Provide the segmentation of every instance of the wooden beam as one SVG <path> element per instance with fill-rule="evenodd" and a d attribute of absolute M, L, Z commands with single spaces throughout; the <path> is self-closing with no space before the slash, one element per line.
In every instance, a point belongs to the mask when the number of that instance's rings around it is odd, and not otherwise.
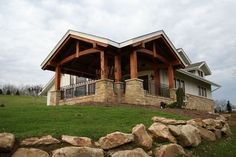
<path fill-rule="evenodd" d="M 78 40 L 76 43 L 76 58 L 78 58 L 79 57 L 80 47 L 79 48 L 80 45 Z"/>
<path fill-rule="evenodd" d="M 138 71 L 137 67 L 138 69 L 137 64 L 137 53 L 138 52 L 134 51 L 130 53 L 130 73 L 131 79 L 138 78 L 138 74 L 137 76 L 138 73 Z"/>
<path fill-rule="evenodd" d="M 59 64 L 61 65 L 66 63 L 67 62 L 68 62 L 74 59 L 75 57 L 76 59 L 76 54 L 73 54 L 65 58 L 61 61 L 60 62 Z"/>
<path fill-rule="evenodd" d="M 95 48 L 91 48 L 80 52 L 79 55 L 80 56 L 86 55 L 94 53 L 97 53 L 101 51 Z"/>
<path fill-rule="evenodd" d="M 154 57 L 157 57 L 156 46 L 156 42 L 153 42 L 153 51 Z"/>
<path fill-rule="evenodd" d="M 59 64 L 58 63 L 56 67 L 55 80 L 55 90 L 58 91 L 60 90 L 61 74 L 61 69 Z"/>
<path fill-rule="evenodd" d="M 154 63 L 154 78 L 155 90 L 155 94 L 158 95 L 159 94 L 160 84 L 160 80 L 159 71 L 158 64 L 156 63 Z"/>
<path fill-rule="evenodd" d="M 62 70 L 75 73 L 78 74 L 85 74 L 91 76 L 96 76 L 96 74 L 89 73 L 77 70 L 71 69 L 72 68 L 67 68 L 63 67 Z"/>
<path fill-rule="evenodd" d="M 115 82 L 120 82 L 121 80 L 121 74 L 122 76 L 121 71 L 121 62 L 120 55 L 117 55 L 114 57 L 115 61 L 114 59 L 115 67 Z"/>
<path fill-rule="evenodd" d="M 143 48 L 142 48 L 135 51 L 143 53 L 153 56 L 153 52 L 147 49 Z"/>
<path fill-rule="evenodd" d="M 109 46 L 107 45 L 109 44 L 104 43 L 94 40 L 82 37 L 75 35 L 71 35 L 71 37 L 76 39 L 84 41 L 89 43 L 93 43 L 91 44 L 96 43 L 98 45 L 105 47 Z"/>
<path fill-rule="evenodd" d="M 107 64 L 108 60 L 107 62 L 107 57 L 104 51 L 100 51 L 100 66 L 101 72 L 100 76 L 101 74 L 101 79 L 106 79 L 107 77 L 107 73 L 108 75 L 107 70 L 108 70 L 107 67 L 108 69 Z"/>
<path fill-rule="evenodd" d="M 169 88 L 172 89 L 174 88 L 174 70 L 172 65 L 169 65 L 168 70 L 168 74 L 169 84 Z"/>
<path fill-rule="evenodd" d="M 178 60 L 176 60 L 170 63 L 174 66 L 179 65 L 181 65 L 181 62 Z"/>

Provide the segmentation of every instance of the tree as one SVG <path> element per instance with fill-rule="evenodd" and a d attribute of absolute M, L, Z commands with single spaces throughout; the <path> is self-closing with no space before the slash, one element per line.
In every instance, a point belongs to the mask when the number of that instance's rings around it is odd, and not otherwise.
<path fill-rule="evenodd" d="M 7 90 L 6 95 L 10 95 L 11 94 L 10 90 Z"/>
<path fill-rule="evenodd" d="M 19 90 L 17 90 L 15 94 L 16 95 L 20 95 Z"/>
<path fill-rule="evenodd" d="M 185 106 L 184 101 L 185 94 L 183 89 L 182 88 L 178 88 L 176 92 L 177 102 L 177 107 L 179 108 L 183 108 L 181 107 Z"/>
<path fill-rule="evenodd" d="M 0 95 L 4 94 L 3 93 L 2 89 L 0 89 Z"/>
<path fill-rule="evenodd" d="M 227 110 L 230 114 L 232 112 L 232 108 L 230 103 L 231 102 L 227 101 L 227 106 L 226 104 L 227 108 Z"/>

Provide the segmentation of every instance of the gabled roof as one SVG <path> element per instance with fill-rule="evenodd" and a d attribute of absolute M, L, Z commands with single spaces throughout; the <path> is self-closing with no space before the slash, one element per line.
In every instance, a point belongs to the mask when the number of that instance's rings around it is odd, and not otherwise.
<path fill-rule="evenodd" d="M 147 34 L 134 38 L 130 39 L 120 43 L 109 39 L 107 38 L 97 36 L 90 34 L 85 33 L 72 30 L 68 30 L 67 32 L 62 38 L 56 45 L 50 53 L 41 64 L 42 69 L 43 68 L 53 55 L 63 42 L 71 35 L 77 36 L 82 38 L 87 39 L 94 41 L 101 42 L 99 43 L 107 44 L 114 47 L 118 48 L 122 48 L 136 43 L 141 42 L 145 40 L 155 40 L 155 38 L 161 37 L 165 39 L 183 65 L 184 65 L 184 61 L 183 60 L 180 56 L 173 44 L 169 39 L 163 30 L 157 31 Z"/>
<path fill-rule="evenodd" d="M 177 49 L 177 50 L 179 54 L 183 60 L 186 66 L 190 65 L 192 62 L 191 61 L 185 52 L 182 48 L 181 48 Z"/>
<path fill-rule="evenodd" d="M 184 69 L 188 71 L 193 70 L 202 69 L 204 71 L 205 75 L 211 75 L 211 72 L 209 67 L 205 61 L 201 61 L 201 62 L 194 63 L 189 65 Z"/>

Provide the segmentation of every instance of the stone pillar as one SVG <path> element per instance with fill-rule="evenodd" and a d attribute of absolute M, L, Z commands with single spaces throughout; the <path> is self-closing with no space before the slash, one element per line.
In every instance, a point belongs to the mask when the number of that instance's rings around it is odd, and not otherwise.
<path fill-rule="evenodd" d="M 114 87 L 114 92 L 116 96 L 116 102 L 118 103 L 122 103 L 122 99 L 124 92 L 124 83 L 122 82 L 115 82 Z"/>
<path fill-rule="evenodd" d="M 112 103 L 114 102 L 114 98 L 113 83 L 115 81 L 108 79 L 101 79 L 96 81 L 95 98 L 96 103 L 97 102 Z"/>
<path fill-rule="evenodd" d="M 125 103 L 138 104 L 145 104 L 145 95 L 143 87 L 143 80 L 135 78 L 134 79 L 130 79 L 126 80 L 125 95 Z"/>
<path fill-rule="evenodd" d="M 50 94 L 50 101 L 49 106 L 55 106 L 59 104 L 59 100 L 61 99 L 61 92 L 57 90 L 55 91 L 51 91 Z"/>

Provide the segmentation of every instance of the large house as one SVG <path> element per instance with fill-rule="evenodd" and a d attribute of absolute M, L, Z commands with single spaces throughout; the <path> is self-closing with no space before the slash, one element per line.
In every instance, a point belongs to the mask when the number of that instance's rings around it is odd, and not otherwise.
<path fill-rule="evenodd" d="M 194 63 L 193 64 L 182 48 L 176 49 L 163 30 L 158 31 L 138 37 L 119 43 L 106 38 L 80 32 L 69 30 L 46 58 L 41 65 L 43 70 L 48 70 L 55 71 L 55 75 L 44 88 L 41 94 L 47 94 L 48 101 L 48 105 L 52 105 L 73 104 L 90 102 L 111 103 L 117 104 L 122 103 L 146 105 L 160 105 L 161 102 L 170 103 L 176 100 L 175 90 L 180 87 L 184 89 L 185 95 L 186 108 L 208 111 L 212 111 L 214 104 L 212 97 L 213 89 L 217 89 L 221 86 L 206 79 L 206 77 L 212 73 L 205 61 Z"/>

